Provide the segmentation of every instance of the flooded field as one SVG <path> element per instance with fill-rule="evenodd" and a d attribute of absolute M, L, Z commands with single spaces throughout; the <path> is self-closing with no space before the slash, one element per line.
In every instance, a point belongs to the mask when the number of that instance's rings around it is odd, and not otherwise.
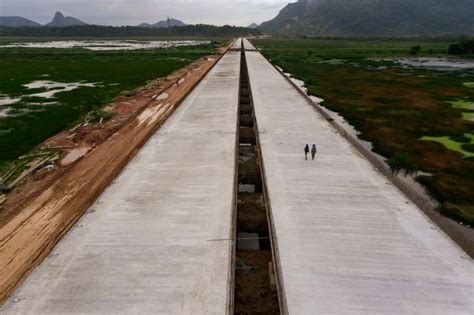
<path fill-rule="evenodd" d="M 67 41 L 57 41 L 35 42 L 22 42 L 0 45 L 0 48 L 58 48 L 62 49 L 75 48 L 81 48 L 96 51 L 132 50 L 168 48 L 175 47 L 192 46 L 208 44 L 210 41 L 194 40 L 181 40 L 177 41 L 173 40 L 153 41 L 116 40 L 69 40 Z"/>
<path fill-rule="evenodd" d="M 101 111 L 102 107 L 120 95 L 133 95 L 133 89 L 144 85 L 147 81 L 163 77 L 203 56 L 213 54 L 215 50 L 207 41 L 102 41 L 59 41 L 12 43 L 0 47 L 0 173 L 4 167 L 20 156 L 29 152 L 46 139 L 64 129 L 73 126 L 84 119 L 99 119 L 104 116 Z"/>
<path fill-rule="evenodd" d="M 395 59 L 396 62 L 408 67 L 423 68 L 431 70 L 444 71 L 454 71 L 474 69 L 474 61 L 469 60 L 465 60 L 442 58 L 438 58 L 426 57 L 424 58 L 411 58 Z"/>

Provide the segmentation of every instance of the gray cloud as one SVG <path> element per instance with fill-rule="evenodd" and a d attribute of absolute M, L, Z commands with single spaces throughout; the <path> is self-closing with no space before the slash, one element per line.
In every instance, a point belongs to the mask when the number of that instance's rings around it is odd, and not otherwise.
<path fill-rule="evenodd" d="M 22 16 L 43 23 L 50 22 L 55 11 L 61 11 L 66 15 L 73 16 L 92 24 L 119 25 L 136 25 L 143 22 L 155 22 L 168 16 L 180 19 L 187 23 L 201 23 L 221 25 L 227 24 L 234 25 L 247 25 L 253 22 L 260 23 L 272 18 L 288 3 L 295 0 L 163 0 L 0 0 L 0 16 Z"/>

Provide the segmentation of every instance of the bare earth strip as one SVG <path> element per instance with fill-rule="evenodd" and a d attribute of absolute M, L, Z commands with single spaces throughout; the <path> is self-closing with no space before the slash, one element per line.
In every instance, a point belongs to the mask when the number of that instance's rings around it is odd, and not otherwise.
<path fill-rule="evenodd" d="M 21 211 L 10 219 L 0 229 L 0 302 L 4 301 L 25 277 L 51 250 L 61 238 L 121 171 L 140 148 L 155 132 L 216 63 L 218 58 L 208 60 L 188 73 L 185 81 L 171 87 L 167 91 L 168 96 L 164 99 L 154 98 L 142 111 L 137 113 L 121 128 L 82 159 L 54 180 L 49 187 L 29 200 L 23 200 Z"/>

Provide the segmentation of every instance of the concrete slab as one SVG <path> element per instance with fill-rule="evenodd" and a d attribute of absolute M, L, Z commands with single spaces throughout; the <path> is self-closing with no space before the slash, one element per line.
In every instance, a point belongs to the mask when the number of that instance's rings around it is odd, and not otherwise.
<path fill-rule="evenodd" d="M 225 314 L 228 308 L 229 268 L 231 257 L 231 221 L 232 211 L 240 52 L 229 52 L 212 70 L 156 134 L 149 141 L 118 178 L 97 201 L 75 227 L 68 233 L 47 258 L 29 277 L 0 311 L 4 314 L 69 314 L 73 313 L 112 314 Z"/>
<path fill-rule="evenodd" d="M 244 49 L 247 50 L 256 50 L 256 48 L 254 46 L 248 39 L 245 38 L 243 39 L 244 43 Z"/>
<path fill-rule="evenodd" d="M 230 48 L 234 50 L 237 49 L 241 49 L 242 47 L 242 38 L 238 38 L 234 43 L 232 47 Z"/>
<path fill-rule="evenodd" d="M 291 314 L 474 314 L 473 297 L 474 270 L 472 260 L 430 222 L 413 204 L 367 161 L 314 110 L 305 100 L 258 52 L 246 52 L 269 194 L 271 205 L 287 308 Z M 318 145 L 318 153 L 315 161 L 305 161 L 303 150 L 305 143 Z"/>

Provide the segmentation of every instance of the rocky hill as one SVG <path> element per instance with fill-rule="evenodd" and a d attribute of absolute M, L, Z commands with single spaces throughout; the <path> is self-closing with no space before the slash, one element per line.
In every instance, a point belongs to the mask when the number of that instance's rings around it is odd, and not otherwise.
<path fill-rule="evenodd" d="M 301 0 L 297 2 L 288 4 L 275 18 L 260 25 L 261 30 L 289 35 L 327 36 L 399 36 L 422 35 L 438 35 L 457 34 L 470 35 L 474 34 L 474 0 Z"/>
<path fill-rule="evenodd" d="M 44 26 L 53 27 L 62 27 L 71 26 L 84 25 L 88 25 L 88 24 L 80 20 L 73 17 L 66 16 L 66 17 L 60 12 L 56 12 L 52 22 L 49 23 Z"/>
<path fill-rule="evenodd" d="M 14 16 L 0 16 L 0 26 L 15 27 L 37 27 L 41 26 L 40 24 L 31 20 L 22 17 Z"/>
<path fill-rule="evenodd" d="M 140 24 L 139 26 L 142 27 L 161 28 L 174 27 L 180 27 L 185 26 L 187 25 L 183 22 L 179 20 L 173 18 L 169 18 L 166 20 L 159 21 L 153 24 L 145 23 Z"/>

